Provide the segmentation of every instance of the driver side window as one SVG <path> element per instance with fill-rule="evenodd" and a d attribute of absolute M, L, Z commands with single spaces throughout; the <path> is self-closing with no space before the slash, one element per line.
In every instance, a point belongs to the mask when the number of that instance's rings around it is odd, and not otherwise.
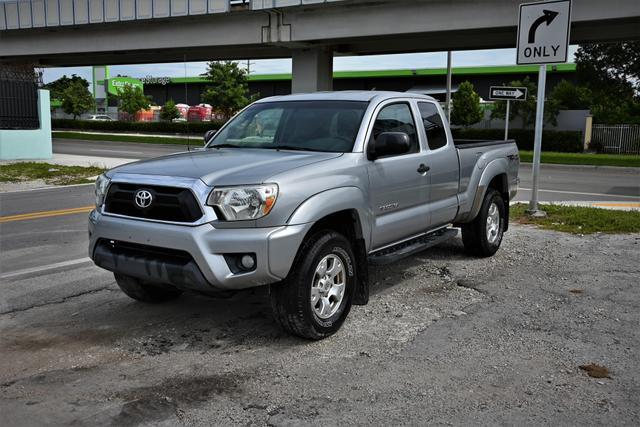
<path fill-rule="evenodd" d="M 405 133 L 409 136 L 411 147 L 407 154 L 419 152 L 419 147 L 415 124 L 411 110 L 409 105 L 405 103 L 398 103 L 389 105 L 383 108 L 379 113 L 374 124 L 372 135 L 372 142 L 376 140 L 379 135 L 384 132 L 401 132 Z"/>

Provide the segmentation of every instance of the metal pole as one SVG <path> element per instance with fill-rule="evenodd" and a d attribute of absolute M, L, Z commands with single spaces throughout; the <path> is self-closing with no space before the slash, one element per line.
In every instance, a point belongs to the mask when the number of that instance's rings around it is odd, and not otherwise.
<path fill-rule="evenodd" d="M 452 52 L 448 50 L 447 55 L 447 70 L 446 93 L 447 117 L 449 124 L 451 120 L 451 97 L 452 75 Z"/>
<path fill-rule="evenodd" d="M 535 132 L 532 175 L 532 191 L 529 209 L 529 214 L 536 216 L 545 216 L 544 212 L 538 209 L 538 190 L 542 137 L 542 133 L 544 122 L 544 104 L 546 80 L 546 64 L 540 65 L 538 82 L 537 101 L 535 128 Z"/>
<path fill-rule="evenodd" d="M 510 100 L 507 100 L 506 108 L 505 125 L 505 132 L 504 139 L 505 141 L 508 140 L 509 123 L 510 111 Z"/>

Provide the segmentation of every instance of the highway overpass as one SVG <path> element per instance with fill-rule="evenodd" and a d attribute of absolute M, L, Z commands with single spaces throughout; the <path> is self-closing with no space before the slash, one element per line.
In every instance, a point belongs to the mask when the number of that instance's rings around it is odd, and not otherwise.
<path fill-rule="evenodd" d="M 333 56 L 515 47 L 519 0 L 253 0 L 249 2 L 230 2 L 218 0 L 34 0 L 5 2 L 0 13 L 0 62 L 33 62 L 46 66 L 61 66 L 107 64 L 122 64 L 229 59 L 293 57 L 293 91 L 330 89 Z M 573 0 L 571 43 L 640 39 L 640 0 Z"/>

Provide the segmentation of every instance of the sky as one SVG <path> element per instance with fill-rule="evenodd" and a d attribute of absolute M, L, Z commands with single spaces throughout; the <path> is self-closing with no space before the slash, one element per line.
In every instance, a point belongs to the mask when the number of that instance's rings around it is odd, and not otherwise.
<path fill-rule="evenodd" d="M 393 69 L 413 69 L 446 67 L 446 52 L 432 52 L 424 53 L 345 57 L 334 57 L 334 71 L 343 71 Z M 155 77 L 173 77 L 196 76 L 204 72 L 206 68 L 206 62 L 190 62 L 186 63 L 175 63 L 132 65 L 119 65 L 110 67 L 111 77 L 119 74 L 134 77 L 144 77 L 148 75 Z M 516 54 L 514 49 L 495 49 L 491 50 L 458 51 L 453 53 L 452 58 L 453 67 L 472 66 L 505 65 L 515 65 Z M 250 74 L 291 73 L 291 59 L 270 59 L 268 60 L 250 60 Z M 65 67 L 63 68 L 45 68 L 43 78 L 45 83 L 55 80 L 65 75 L 77 74 L 91 82 L 91 67 Z M 569 53 L 571 63 L 577 46 L 571 46 Z"/>

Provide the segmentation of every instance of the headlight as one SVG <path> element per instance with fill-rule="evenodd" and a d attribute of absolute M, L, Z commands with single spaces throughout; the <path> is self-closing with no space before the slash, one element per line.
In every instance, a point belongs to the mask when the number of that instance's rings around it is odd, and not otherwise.
<path fill-rule="evenodd" d="M 95 203 L 98 208 L 103 205 L 107 189 L 110 182 L 110 179 L 103 174 L 96 179 L 95 186 Z"/>
<path fill-rule="evenodd" d="M 215 207 L 223 216 L 226 221 L 254 220 L 266 216 L 272 209 L 276 201 L 278 193 L 278 186 L 275 184 L 266 184 L 262 185 L 220 188 L 213 190 L 208 199 L 208 204 Z"/>

